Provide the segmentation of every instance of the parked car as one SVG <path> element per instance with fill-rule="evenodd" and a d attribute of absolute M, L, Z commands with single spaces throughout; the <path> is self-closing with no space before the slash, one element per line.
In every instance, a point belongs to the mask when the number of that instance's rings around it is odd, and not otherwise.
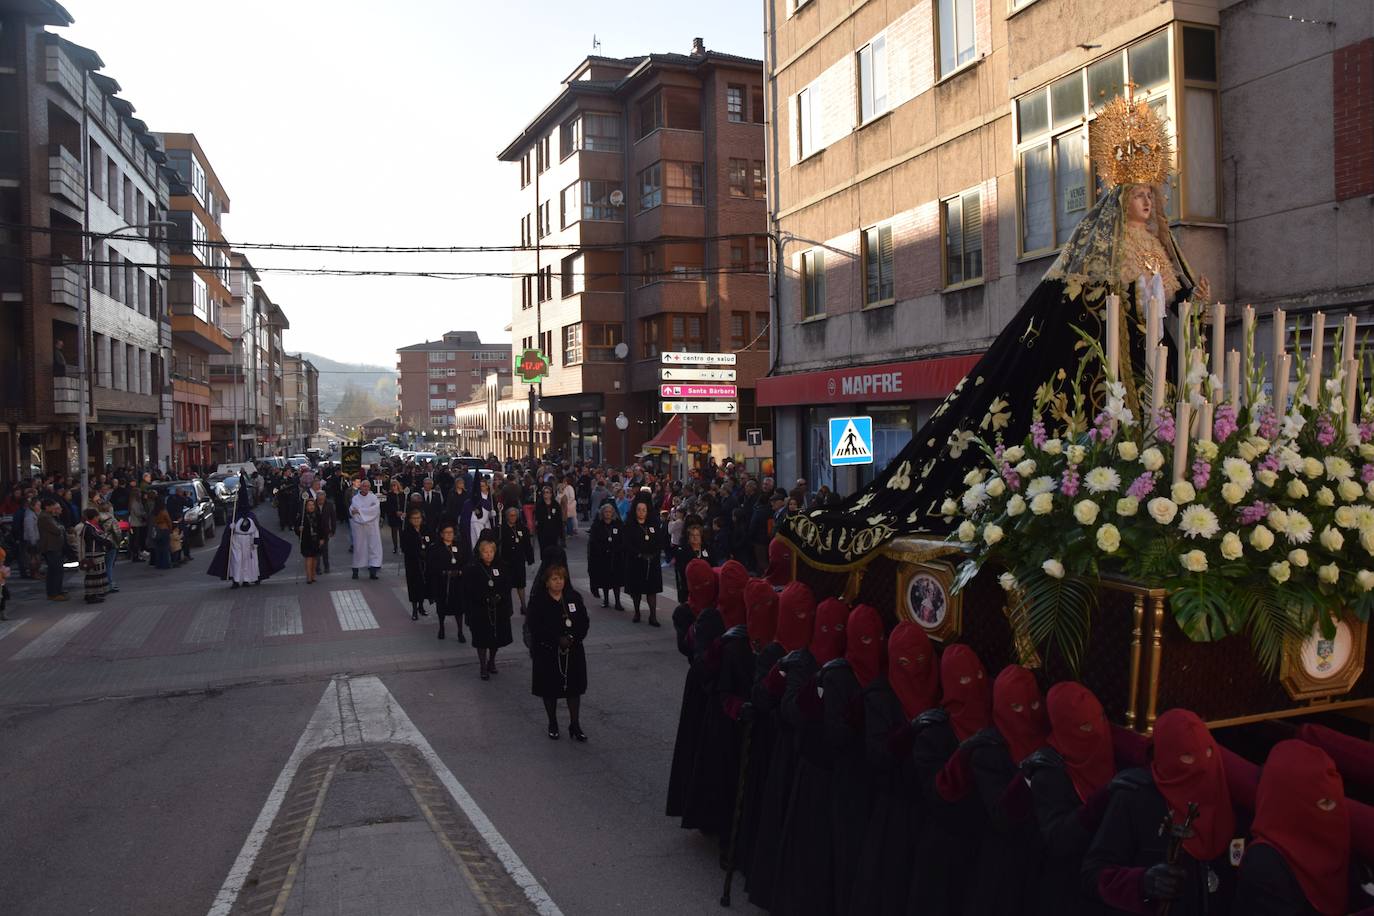
<path fill-rule="evenodd" d="M 204 482 L 200 480 L 154 482 L 152 487 L 164 501 L 171 492 L 175 491 L 180 493 L 190 501 L 191 505 L 185 512 L 182 519 L 187 525 L 194 545 L 203 546 L 213 539 L 215 531 L 215 502 Z"/>
<path fill-rule="evenodd" d="M 236 498 L 236 494 L 242 479 L 238 474 L 222 473 L 218 471 L 209 475 L 207 479 L 211 496 L 214 502 L 214 514 L 215 522 L 222 525 L 227 523 L 228 515 Z"/>
<path fill-rule="evenodd" d="M 298 470 L 310 467 L 310 461 L 308 457 L 302 454 L 290 456 L 286 459 L 289 466 Z"/>
<path fill-rule="evenodd" d="M 274 469 L 280 470 L 287 467 L 287 459 L 280 456 L 268 456 L 258 460 L 259 464 L 267 466 Z"/>
<path fill-rule="evenodd" d="M 306 450 L 305 455 L 312 466 L 317 464 L 324 456 L 324 451 L 321 449 L 313 447 Z"/>

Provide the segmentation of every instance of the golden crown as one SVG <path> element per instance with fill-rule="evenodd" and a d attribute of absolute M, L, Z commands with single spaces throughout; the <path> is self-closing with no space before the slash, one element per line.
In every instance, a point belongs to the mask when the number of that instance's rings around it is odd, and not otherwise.
<path fill-rule="evenodd" d="M 1090 126 L 1090 150 L 1099 175 L 1107 187 L 1125 184 L 1162 184 L 1167 181 L 1172 165 L 1172 144 L 1165 122 L 1145 100 L 1135 100 L 1132 85 L 1130 97 L 1118 96 L 1106 103 Z"/>

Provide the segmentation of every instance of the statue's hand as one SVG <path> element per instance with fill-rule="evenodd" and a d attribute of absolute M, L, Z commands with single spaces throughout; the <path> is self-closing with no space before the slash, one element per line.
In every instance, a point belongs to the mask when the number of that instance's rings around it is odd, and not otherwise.
<path fill-rule="evenodd" d="M 1194 299 L 1208 302 L 1212 301 L 1210 281 L 1206 276 L 1199 277 L 1199 279 L 1194 291 Z"/>

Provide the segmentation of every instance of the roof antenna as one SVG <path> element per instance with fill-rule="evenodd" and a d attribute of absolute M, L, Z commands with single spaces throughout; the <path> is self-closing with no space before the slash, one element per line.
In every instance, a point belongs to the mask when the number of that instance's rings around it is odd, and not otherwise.
<path fill-rule="evenodd" d="M 601 43 L 595 34 L 593 34 L 592 48 L 594 52 L 599 52 L 601 49 Z"/>

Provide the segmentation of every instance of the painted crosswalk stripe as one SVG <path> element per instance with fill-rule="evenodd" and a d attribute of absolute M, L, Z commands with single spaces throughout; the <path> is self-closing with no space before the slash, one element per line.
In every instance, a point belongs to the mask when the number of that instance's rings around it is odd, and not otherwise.
<path fill-rule="evenodd" d="M 227 600 L 207 601 L 198 609 L 183 640 L 187 644 L 194 644 L 220 642 L 224 640 L 230 619 L 233 602 Z"/>
<path fill-rule="evenodd" d="M 94 620 L 101 612 L 96 610 L 89 610 L 69 613 L 55 623 L 34 640 L 13 656 L 14 660 L 45 658 L 56 654 L 82 629 Z"/>
<path fill-rule="evenodd" d="M 297 598 L 289 596 L 273 596 L 265 602 L 264 636 L 277 636 L 300 635 L 303 631 L 301 609 Z"/>
<path fill-rule="evenodd" d="M 332 590 L 331 598 L 341 629 L 348 631 L 375 629 L 380 627 L 360 589 Z"/>
<path fill-rule="evenodd" d="M 142 647 L 147 638 L 162 617 L 167 608 L 160 605 L 137 607 L 106 637 L 104 648 L 122 650 L 132 650 Z"/>
<path fill-rule="evenodd" d="M 0 639 L 2 639 L 19 628 L 22 624 L 26 622 L 23 618 L 16 620 L 9 620 L 0 622 Z"/>

